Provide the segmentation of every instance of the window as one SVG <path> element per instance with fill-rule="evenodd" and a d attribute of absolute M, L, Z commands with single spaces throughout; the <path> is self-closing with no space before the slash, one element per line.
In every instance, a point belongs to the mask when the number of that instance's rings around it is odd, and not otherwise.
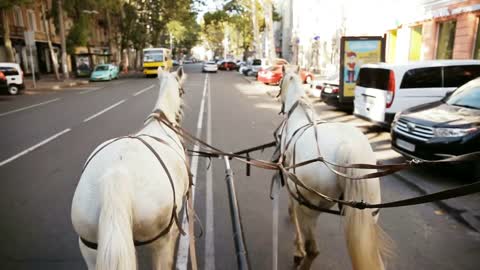
<path fill-rule="evenodd" d="M 439 26 L 437 44 L 436 59 L 452 59 L 455 34 L 456 26 L 456 21 L 448 21 L 439 23 L 438 26 Z"/>
<path fill-rule="evenodd" d="M 0 72 L 1 72 L 6 76 L 12 76 L 19 75 L 18 70 L 13 67 L 0 67 Z"/>
<path fill-rule="evenodd" d="M 444 87 L 458 87 L 480 76 L 480 65 L 470 65 L 466 66 L 452 66 L 444 67 Z"/>
<path fill-rule="evenodd" d="M 442 67 L 429 67 L 427 68 L 418 68 L 409 70 L 405 73 L 401 83 L 400 88 L 427 88 L 442 87 Z"/>
<path fill-rule="evenodd" d="M 13 10 L 14 18 L 14 22 L 15 26 L 19 26 L 23 27 L 24 26 L 22 12 L 21 8 L 17 6 L 15 6 Z"/>
<path fill-rule="evenodd" d="M 389 81 L 390 69 L 374 68 L 361 68 L 358 76 L 357 85 L 368 88 L 374 88 L 383 90 L 387 90 Z"/>
<path fill-rule="evenodd" d="M 411 28 L 410 41 L 409 56 L 409 60 L 412 61 L 416 61 L 420 60 L 421 54 L 422 34 L 422 25 L 418 25 Z"/>
<path fill-rule="evenodd" d="M 29 30 L 33 31 L 37 31 L 36 23 L 36 19 L 35 14 L 33 10 L 28 10 L 27 12 L 28 16 Z"/>
<path fill-rule="evenodd" d="M 477 19 L 477 23 L 476 40 L 474 46 L 473 59 L 480 59 L 480 26 L 480 19 L 478 16 Z"/>

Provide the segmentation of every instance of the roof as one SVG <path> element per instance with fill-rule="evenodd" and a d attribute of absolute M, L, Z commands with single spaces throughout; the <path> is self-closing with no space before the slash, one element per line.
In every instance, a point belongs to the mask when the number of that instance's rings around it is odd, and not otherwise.
<path fill-rule="evenodd" d="M 19 67 L 19 64 L 18 63 L 6 62 L 0 62 L 0 66 L 16 67 Z"/>
<path fill-rule="evenodd" d="M 371 64 L 365 64 L 361 67 L 382 68 L 413 68 L 428 67 L 441 66 L 464 65 L 480 65 L 480 60 L 427 60 L 423 61 L 420 61 L 400 63 L 396 64 L 397 63 L 386 63 L 382 62 Z"/>

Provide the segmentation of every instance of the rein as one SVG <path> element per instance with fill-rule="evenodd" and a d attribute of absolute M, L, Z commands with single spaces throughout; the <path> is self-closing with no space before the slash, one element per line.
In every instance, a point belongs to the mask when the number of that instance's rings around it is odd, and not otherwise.
<path fill-rule="evenodd" d="M 182 138 L 194 143 L 198 143 L 208 151 L 188 151 L 191 153 L 196 153 L 205 157 L 228 157 L 256 167 L 265 169 L 279 171 L 297 185 L 327 201 L 359 209 L 374 208 L 386 208 L 413 205 L 448 199 L 478 192 L 480 192 L 480 181 L 475 183 L 431 194 L 413 198 L 385 203 L 377 204 L 372 204 L 362 201 L 348 201 L 340 199 L 332 198 L 315 190 L 304 183 L 293 173 L 288 171 L 316 162 L 322 162 L 336 174 L 354 180 L 360 180 L 388 175 L 407 168 L 418 167 L 422 165 L 448 164 L 469 161 L 476 161 L 480 160 L 480 152 L 476 152 L 442 160 L 432 161 L 421 161 L 415 159 L 404 163 L 385 165 L 379 165 L 358 163 L 352 164 L 337 164 L 320 157 L 289 166 L 285 166 L 280 162 L 271 162 L 252 158 L 241 155 L 254 151 L 261 150 L 265 148 L 273 146 L 273 142 L 232 153 L 225 152 L 211 145 L 192 135 L 181 127 L 170 122 L 162 111 L 156 111 L 150 116 L 163 123 Z M 350 177 L 330 167 L 369 169 L 378 169 L 382 171 L 362 175 L 354 177 Z M 316 123 L 309 123 L 302 129 L 307 129 L 316 125 Z M 284 125 L 282 121 L 282 125 L 277 130 L 284 130 Z M 319 124 L 327 122 L 318 121 Z"/>

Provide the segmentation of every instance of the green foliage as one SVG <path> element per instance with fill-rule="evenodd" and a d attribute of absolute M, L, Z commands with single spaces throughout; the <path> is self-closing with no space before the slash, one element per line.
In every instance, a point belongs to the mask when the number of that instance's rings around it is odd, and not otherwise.
<path fill-rule="evenodd" d="M 16 5 L 21 6 L 19 5 L 29 4 L 33 3 L 33 0 L 1 0 L 0 3 L 0 10 L 7 9 L 9 9 Z"/>
<path fill-rule="evenodd" d="M 77 46 L 86 46 L 89 38 L 88 21 L 87 16 L 82 14 L 80 14 L 80 16 L 76 22 L 70 30 L 66 39 L 67 51 L 70 55 L 74 53 L 74 48 Z"/>

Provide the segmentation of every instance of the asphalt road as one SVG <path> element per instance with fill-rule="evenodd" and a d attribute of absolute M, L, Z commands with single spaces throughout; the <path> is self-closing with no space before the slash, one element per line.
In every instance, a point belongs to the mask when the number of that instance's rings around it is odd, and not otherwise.
<path fill-rule="evenodd" d="M 0 179 L 2 186 L 0 190 L 0 269 L 86 269 L 78 249 L 77 238 L 70 223 L 70 208 L 72 196 L 84 162 L 95 146 L 107 139 L 135 132 L 141 127 L 144 119 L 150 112 L 157 97 L 158 83 L 156 79 L 129 78 L 110 82 L 90 84 L 84 87 L 59 91 L 37 92 L 15 97 L 0 96 Z M 276 88 L 252 83 L 236 72 L 221 72 L 207 75 L 200 73 L 200 65 L 185 65 L 187 72 L 184 127 L 194 134 L 198 131 L 199 110 L 203 109 L 200 133 L 203 139 L 210 140 L 218 147 L 232 152 L 271 140 L 273 130 L 282 119 L 278 114 L 281 105 L 271 96 Z M 381 211 L 380 223 L 395 243 L 395 254 L 388 262 L 387 269 L 479 269 L 480 234 L 458 220 L 452 212 L 435 204 L 422 205 Z M 196 176 L 195 207 L 205 230 L 204 236 L 196 241 L 200 269 L 236 269 L 236 261 L 226 189 L 223 160 L 198 159 L 198 170 L 193 172 Z M 268 197 L 271 172 L 253 168 L 251 177 L 245 177 L 245 168 L 242 164 L 232 161 L 247 246 L 252 269 L 272 269 L 272 203 Z M 313 269 L 349 269 L 350 265 L 345 246 L 341 218 L 323 213 L 318 220 L 317 236 L 320 252 Z M 280 204 L 279 235 L 279 269 L 293 269 L 293 228 L 287 217 L 287 194 L 282 192 Z M 420 195 L 417 187 L 404 179 L 406 175 L 393 175 L 382 178 L 382 197 L 387 201 Z M 388 134 L 368 127 L 364 129 L 380 159 L 386 162 L 398 161 L 398 157 L 388 149 Z M 333 121 L 358 122 L 350 116 L 336 111 L 320 103 L 315 103 L 321 118 Z M 144 248 L 140 248 L 140 267 L 145 270 L 150 265 Z M 435 171 L 412 172 L 417 178 L 440 177 Z M 267 159 L 272 155 L 270 150 L 263 153 L 256 153 L 256 157 Z M 201 106 L 204 91 L 206 95 L 204 106 Z"/>

